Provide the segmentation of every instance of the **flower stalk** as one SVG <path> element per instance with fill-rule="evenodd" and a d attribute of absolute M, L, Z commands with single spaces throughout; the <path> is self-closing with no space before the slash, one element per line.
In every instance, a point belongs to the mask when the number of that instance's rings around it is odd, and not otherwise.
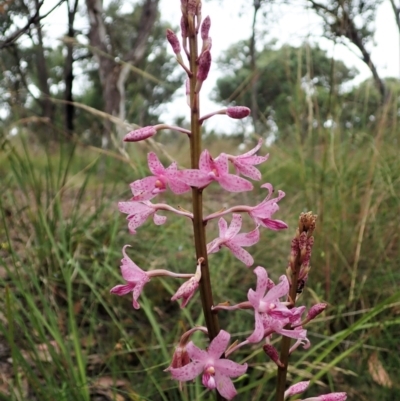
<path fill-rule="evenodd" d="M 214 339 L 220 331 L 217 314 L 212 312 L 213 300 L 206 244 L 205 223 L 203 220 L 203 189 L 192 187 L 193 225 L 196 254 L 196 259 L 203 258 L 201 266 L 201 279 L 199 285 L 203 311 L 210 340 Z M 198 169 L 200 156 L 202 149 L 200 114 L 200 107 L 199 94 L 197 90 L 198 54 L 198 48 L 195 15 L 188 14 L 189 60 L 191 75 L 189 78 L 190 86 L 190 107 L 191 129 L 190 143 L 191 161 L 191 169 Z"/>

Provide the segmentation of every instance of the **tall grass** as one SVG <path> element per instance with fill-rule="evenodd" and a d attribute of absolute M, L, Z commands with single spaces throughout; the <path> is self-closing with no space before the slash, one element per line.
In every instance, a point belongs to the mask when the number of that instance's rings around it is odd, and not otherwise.
<path fill-rule="evenodd" d="M 117 212 L 116 201 L 129 198 L 128 183 L 147 174 L 145 147 L 129 149 L 132 162 L 99 153 L 94 149 L 62 144 L 48 151 L 29 143 L 23 137 L 4 141 L 0 157 L 1 191 L 0 284 L 2 288 L 0 323 L 0 371 L 1 375 L 0 398 L 7 400 L 185 400 L 212 399 L 197 380 L 181 393 L 165 373 L 175 342 L 184 329 L 202 322 L 198 294 L 184 311 L 168 301 L 177 284 L 169 280 L 154 280 L 145 288 L 140 311 L 132 310 L 129 299 L 109 296 L 109 289 L 120 280 L 118 268 L 122 245 L 130 243 L 130 256 L 143 268 L 166 268 L 185 271 L 192 265 L 194 255 L 189 221 L 168 216 L 167 224 L 158 228 L 148 221 L 136 237 L 128 234 L 124 218 Z M 400 163 L 396 128 L 383 110 L 375 125 L 349 135 L 338 127 L 328 129 L 321 126 L 306 136 L 295 134 L 290 142 L 275 144 L 268 150 L 272 157 L 263 168 L 263 180 L 286 192 L 278 217 L 288 222 L 291 228 L 278 234 L 264 231 L 260 243 L 252 249 L 256 264 L 265 266 L 275 281 L 284 271 L 297 216 L 302 211 L 311 209 L 319 215 L 310 279 L 302 297 L 307 305 L 324 300 L 329 303 L 328 313 L 308 328 L 313 347 L 298 354 L 289 372 L 291 379 L 311 379 L 317 383 L 308 394 L 347 390 L 350 400 L 395 400 L 399 390 L 397 380 L 400 362 L 397 337 L 400 320 L 399 261 Z M 217 302 L 241 302 L 246 288 L 255 286 L 255 277 L 228 253 L 221 251 L 210 258 Z M 257 348 L 250 354 L 242 354 L 243 361 L 251 363 L 248 374 L 237 383 L 238 399 L 271 400 L 274 387 L 275 368 Z M 221 325 L 239 338 L 252 329 L 253 317 L 242 310 L 234 313 L 220 313 Z M 210 211 L 219 209 L 222 202 L 255 204 L 265 196 L 261 189 L 252 200 L 247 193 L 223 199 L 213 187 L 206 195 Z M 235 153 L 235 140 L 224 139 L 212 147 Z M 166 149 L 184 165 L 184 144 L 178 147 L 169 145 Z M 210 240 L 217 226 L 210 222 Z M 173 205 L 177 201 L 166 195 Z"/>

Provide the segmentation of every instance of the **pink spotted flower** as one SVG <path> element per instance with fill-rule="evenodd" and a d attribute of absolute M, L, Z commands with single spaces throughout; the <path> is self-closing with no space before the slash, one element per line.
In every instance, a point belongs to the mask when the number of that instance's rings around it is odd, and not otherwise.
<path fill-rule="evenodd" d="M 143 201 L 152 199 L 158 194 L 166 191 L 168 185 L 175 194 L 181 194 L 190 190 L 190 186 L 183 182 L 179 177 L 180 173 L 177 168 L 177 163 L 173 162 L 167 169 L 163 166 L 154 152 L 150 152 L 148 155 L 148 166 L 153 175 L 142 179 L 137 180 L 130 184 L 131 189 L 134 196 L 133 196 L 132 200 L 137 201 Z"/>
<path fill-rule="evenodd" d="M 272 219 L 272 215 L 279 210 L 278 202 L 285 196 L 285 192 L 278 190 L 278 197 L 270 199 L 273 192 L 273 188 L 271 184 L 267 183 L 261 186 L 261 188 L 265 188 L 268 190 L 268 194 L 266 198 L 259 204 L 253 207 L 249 208 L 248 213 L 255 223 L 267 228 L 274 230 L 279 230 L 284 229 L 288 227 L 286 223 L 280 220 Z"/>
<path fill-rule="evenodd" d="M 233 214 L 231 223 L 229 227 L 225 219 L 220 217 L 219 222 L 219 237 L 210 242 L 207 246 L 207 250 L 208 254 L 217 252 L 223 246 L 227 247 L 233 254 L 236 257 L 248 267 L 254 263 L 254 259 L 249 253 L 241 247 L 246 246 L 250 246 L 256 244 L 259 240 L 260 234 L 257 226 L 252 232 L 238 234 L 242 225 L 242 217 L 238 214 Z"/>
<path fill-rule="evenodd" d="M 269 155 L 261 156 L 254 155 L 262 145 L 262 139 L 260 139 L 255 147 L 249 151 L 241 155 L 235 156 L 227 155 L 228 158 L 233 164 L 235 166 L 236 172 L 255 180 L 261 180 L 261 174 L 259 170 L 253 166 L 260 164 L 264 162 L 268 159 Z"/>
<path fill-rule="evenodd" d="M 117 285 L 110 290 L 111 293 L 116 294 L 120 296 L 125 295 L 132 291 L 133 294 L 133 307 L 136 309 L 140 309 L 140 305 L 137 301 L 142 291 L 145 284 L 151 280 L 148 274 L 137 266 L 127 255 L 125 249 L 130 245 L 125 245 L 123 248 L 123 257 L 120 268 L 123 279 L 126 281 L 126 284 Z"/>
<path fill-rule="evenodd" d="M 227 347 L 230 339 L 230 334 L 222 329 L 217 336 L 212 340 L 207 350 L 202 350 L 195 346 L 193 342 L 189 342 L 186 347 L 186 351 L 191 360 L 191 362 L 182 367 L 178 368 L 169 367 L 169 370 L 173 378 L 180 381 L 190 381 L 202 373 L 202 382 L 205 387 L 211 390 L 216 389 L 222 397 L 231 400 L 237 393 L 231 379 L 243 375 L 247 369 L 247 364 L 242 365 L 227 359 L 220 359 Z"/>
<path fill-rule="evenodd" d="M 118 202 L 118 209 L 123 213 L 128 214 L 127 219 L 129 221 L 128 226 L 129 230 L 131 234 L 136 234 L 136 229 L 144 224 L 148 217 L 153 216 L 153 220 L 156 225 L 160 225 L 164 224 L 167 218 L 156 213 L 157 207 L 149 201 L 138 202 L 136 201 L 129 201 L 125 202 Z"/>
<path fill-rule="evenodd" d="M 211 182 L 216 181 L 226 190 L 232 192 L 236 192 L 249 191 L 253 189 L 253 185 L 245 179 L 234 174 L 230 174 L 227 155 L 223 154 L 219 155 L 216 159 L 213 159 L 208 151 L 204 150 L 200 155 L 199 164 L 199 169 L 188 169 L 180 172 L 180 178 L 187 184 L 194 187 L 203 188 L 209 185 Z"/>

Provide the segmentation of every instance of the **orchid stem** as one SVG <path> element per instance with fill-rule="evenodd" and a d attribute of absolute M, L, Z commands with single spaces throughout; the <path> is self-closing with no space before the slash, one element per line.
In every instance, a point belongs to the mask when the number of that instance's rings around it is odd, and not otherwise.
<path fill-rule="evenodd" d="M 204 258 L 201 269 L 202 276 L 199 284 L 203 311 L 209 335 L 210 341 L 216 337 L 219 332 L 219 324 L 216 312 L 212 312 L 213 300 L 208 261 L 205 231 L 205 223 L 203 220 L 203 212 L 202 189 L 192 188 L 193 218 L 193 224 L 196 254 L 197 259 Z M 189 17 L 189 56 L 190 68 L 192 75 L 190 78 L 190 96 L 191 118 L 191 134 L 190 138 L 191 158 L 191 167 L 195 169 L 199 168 L 199 161 L 201 150 L 201 126 L 199 118 L 199 93 L 196 92 L 197 75 L 198 63 L 197 65 L 198 55 L 197 37 L 196 33 L 194 17 Z"/>

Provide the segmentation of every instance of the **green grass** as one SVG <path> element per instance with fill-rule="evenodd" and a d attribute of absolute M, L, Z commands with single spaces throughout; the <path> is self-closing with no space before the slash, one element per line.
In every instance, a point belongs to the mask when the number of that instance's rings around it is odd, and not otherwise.
<path fill-rule="evenodd" d="M 109 289 L 121 280 L 118 267 L 123 244 L 130 244 L 129 254 L 140 267 L 188 271 L 194 267 L 191 227 L 189 221 L 169 215 L 166 225 L 157 228 L 150 220 L 133 237 L 128 233 L 124 216 L 117 211 L 116 201 L 130 198 L 128 183 L 147 174 L 146 156 L 148 145 L 129 146 L 130 161 L 113 154 L 104 155 L 95 149 L 62 144 L 47 152 L 26 140 L 15 138 L 3 143 L 0 159 L 1 188 L 0 285 L 3 290 L 0 319 L 0 343 L 6 346 L 1 358 L 2 379 L 0 400 L 66 400 L 87 401 L 92 399 L 137 400 L 213 400 L 198 380 L 182 392 L 163 370 L 168 366 L 176 341 L 184 330 L 203 322 L 198 293 L 185 310 L 168 300 L 179 285 L 171 279 L 151 280 L 140 299 L 141 310 L 133 311 L 129 296 L 120 298 L 109 294 Z M 282 232 L 263 231 L 261 242 L 251 249 L 256 264 L 265 266 L 275 281 L 284 271 L 299 212 L 312 210 L 319 215 L 310 278 L 301 300 L 308 306 L 325 300 L 330 305 L 327 313 L 308 327 L 312 348 L 295 352 L 289 372 L 290 381 L 313 379 L 314 385 L 306 395 L 348 390 L 350 400 L 395 400 L 399 390 L 396 378 L 400 372 L 400 358 L 397 351 L 400 301 L 399 282 L 400 165 L 396 128 L 382 119 L 371 129 L 347 135 L 337 129 L 316 129 L 312 136 L 274 145 L 269 149 L 270 159 L 262 168 L 263 180 L 286 192 L 276 217 L 289 222 L 289 230 Z M 238 262 L 226 249 L 210 256 L 215 302 L 246 300 L 247 288 L 255 286 L 255 275 Z M 240 399 L 273 400 L 275 369 L 256 346 L 243 349 L 234 359 L 249 362 L 248 374 L 236 382 Z M 250 194 L 223 194 L 213 185 L 205 194 L 207 211 L 219 210 L 222 202 L 255 204 L 266 196 L 262 189 Z M 242 339 L 252 330 L 253 316 L 243 311 L 220 313 L 221 326 L 232 333 L 234 339 Z M 184 164 L 186 146 L 175 147 L 169 144 L 165 149 Z M 393 380 L 391 388 L 368 368 L 373 363 Z M 225 139 L 212 147 L 235 153 L 235 140 Z M 190 209 L 189 198 L 176 199 L 167 193 L 165 200 Z M 210 222 L 209 241 L 216 230 L 216 222 Z"/>

